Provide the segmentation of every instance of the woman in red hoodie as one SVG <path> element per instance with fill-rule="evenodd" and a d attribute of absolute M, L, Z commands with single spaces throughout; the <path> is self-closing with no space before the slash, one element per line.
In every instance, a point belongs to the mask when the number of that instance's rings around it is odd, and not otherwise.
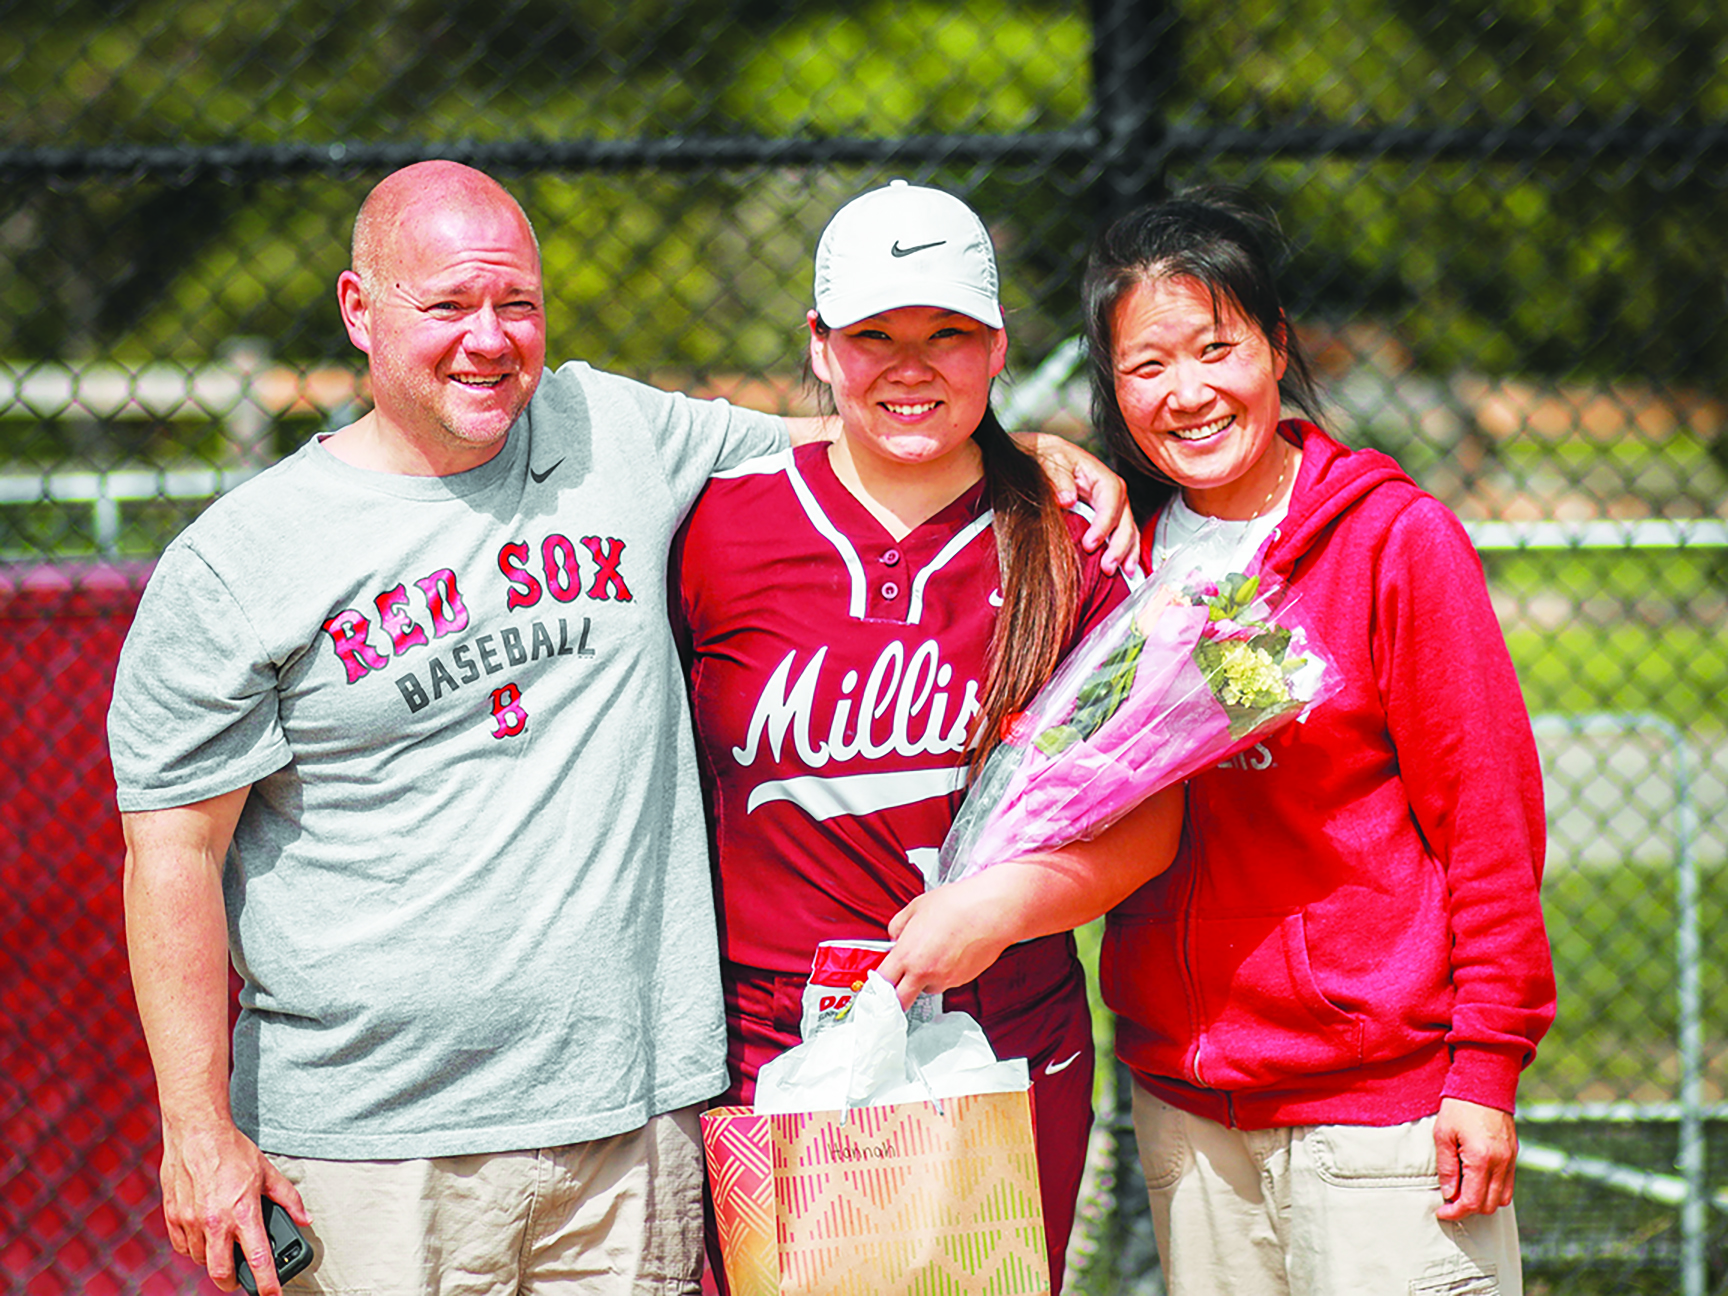
<path fill-rule="evenodd" d="M 1096 423 L 1146 502 L 1147 563 L 1175 544 L 1199 540 L 1215 573 L 1242 569 L 1258 552 L 1273 575 L 1300 593 L 1307 623 L 1343 686 L 1306 719 L 1189 783 L 1185 836 L 1175 864 L 1111 913 L 1102 958 L 1104 997 L 1120 1018 L 1117 1049 L 1136 1079 L 1134 1122 L 1171 1292 L 1519 1292 L 1522 1283 L 1512 1203 L 1516 1080 L 1553 1016 L 1553 971 L 1538 896 L 1545 836 L 1541 778 L 1528 717 L 1473 547 L 1456 518 L 1382 453 L 1347 449 L 1310 421 L 1280 418 L 1285 401 L 1313 416 L 1319 402 L 1274 282 L 1277 224 L 1236 193 L 1208 191 L 1138 210 L 1114 224 L 1095 244 L 1084 287 Z"/>

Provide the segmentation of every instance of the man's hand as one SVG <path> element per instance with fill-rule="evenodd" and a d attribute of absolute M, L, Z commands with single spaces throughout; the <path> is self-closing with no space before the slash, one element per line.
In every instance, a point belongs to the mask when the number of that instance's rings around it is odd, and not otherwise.
<path fill-rule="evenodd" d="M 194 1131 L 182 1131 L 165 1121 L 161 1173 L 164 1213 L 174 1250 L 206 1268 L 216 1286 L 227 1292 L 238 1287 L 234 1250 L 237 1241 L 247 1257 L 260 1296 L 278 1296 L 281 1291 L 262 1217 L 261 1198 L 267 1196 L 285 1208 L 302 1228 L 312 1223 L 296 1187 L 230 1122 L 214 1123 Z"/>
<path fill-rule="evenodd" d="M 121 816 L 127 851 L 123 884 L 129 959 L 137 1004 L 157 1081 L 163 1132 L 162 1184 L 165 1216 L 174 1249 L 206 1267 L 219 1288 L 232 1291 L 237 1284 L 233 1248 L 238 1239 L 264 1296 L 280 1293 L 262 1220 L 260 1195 L 272 1196 L 302 1227 L 311 1223 L 297 1190 L 233 1124 L 229 1105 L 228 982 L 227 926 L 222 887 L 224 860 L 250 789 L 246 786 L 198 803 Z"/>
<path fill-rule="evenodd" d="M 1014 433 L 1017 443 L 1038 460 L 1060 503 L 1066 508 L 1078 499 L 1090 505 L 1095 515 L 1081 543 L 1088 552 L 1106 546 L 1101 565 L 1109 573 L 1130 562 L 1138 550 L 1139 534 L 1128 507 L 1127 489 L 1122 479 L 1092 453 L 1062 437 L 1046 433 Z"/>
<path fill-rule="evenodd" d="M 1435 1131 L 1440 1186 L 1444 1200 L 1436 1215 L 1443 1220 L 1459 1220 L 1473 1214 L 1488 1215 L 1512 1202 L 1518 1144 L 1512 1115 L 1499 1110 L 1455 1098 L 1442 1099 Z"/>

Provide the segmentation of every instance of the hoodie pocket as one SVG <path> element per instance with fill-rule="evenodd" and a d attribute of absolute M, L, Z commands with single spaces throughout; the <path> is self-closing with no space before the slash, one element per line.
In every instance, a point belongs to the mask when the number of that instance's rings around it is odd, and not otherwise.
<path fill-rule="evenodd" d="M 1138 1026 L 1135 1063 L 1157 1074 L 1177 1076 L 1211 1088 L 1232 1090 L 1276 1087 L 1298 1077 L 1322 1074 L 1362 1064 L 1364 1053 L 1365 1024 L 1322 994 L 1312 968 L 1302 912 L 1191 918 L 1186 926 L 1169 922 L 1113 918 L 1106 939 L 1105 989 L 1108 1005 Z"/>
<path fill-rule="evenodd" d="M 1364 1059 L 1364 1023 L 1322 994 L 1313 971 L 1303 913 L 1199 919 L 1193 927 L 1202 1040 L 1196 1067 L 1204 1084 L 1225 1089 L 1275 1087 L 1297 1077 L 1312 1076 L 1360 1065 Z"/>

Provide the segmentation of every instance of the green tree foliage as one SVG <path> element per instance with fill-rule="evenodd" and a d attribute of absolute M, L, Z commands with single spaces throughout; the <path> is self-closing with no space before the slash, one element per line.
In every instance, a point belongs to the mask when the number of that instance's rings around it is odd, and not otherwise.
<path fill-rule="evenodd" d="M 780 0 L 406 0 L 189 0 L 0 0 L 0 118 L 9 147 L 393 144 L 750 134 L 800 137 L 1055 131 L 1086 124 L 1094 98 L 1090 9 L 1070 3 L 982 0 L 817 6 Z M 1428 369 L 1714 379 L 1726 313 L 1722 162 L 1674 156 L 1601 160 L 1577 151 L 1538 158 L 1183 159 L 1169 180 L 1243 179 L 1276 203 L 1301 249 L 1296 271 L 1307 312 L 1387 321 Z M 1241 0 L 1224 7 L 1172 0 L 1155 55 L 1170 72 L 1159 115 L 1176 128 L 1443 127 L 1594 130 L 1715 124 L 1728 120 L 1728 11 L 1712 0 L 1452 0 Z M 843 199 L 898 172 L 967 193 L 998 233 L 1018 355 L 1033 358 L 1074 329 L 1076 265 L 1097 214 L 1087 192 L 1096 169 L 1081 161 L 1067 168 L 976 165 L 509 176 L 539 220 L 554 301 L 554 354 L 643 367 L 782 368 L 796 351 L 815 233 Z M 23 357 L 126 355 L 206 359 L 234 334 L 260 336 L 287 358 L 346 356 L 331 298 L 353 208 L 375 174 L 233 182 L 200 176 L 11 185 L 0 199 L 0 352 Z"/>
<path fill-rule="evenodd" d="M 92 45 L 67 28 L 47 61 L 68 70 L 16 88 L 0 108 L 22 123 L 33 94 L 49 101 L 62 139 L 99 131 L 141 143 L 382 141 L 657 137 L 675 133 L 789 135 L 1028 130 L 1075 124 L 1085 113 L 1088 28 L 1078 13 L 1015 9 L 990 0 L 973 10 L 881 4 L 836 17 L 787 6 L 678 3 L 438 7 L 413 0 L 341 20 L 315 0 L 255 13 L 241 0 L 211 0 L 192 12 L 159 1 L 135 8 Z M 89 186 L 22 199 L 14 264 L 36 272 L 13 277 L 12 353 L 41 356 L 114 351 L 202 360 L 235 334 L 261 337 L 280 357 L 348 357 L 332 301 L 353 209 L 375 174 L 338 182 L 300 178 L 248 185 Z M 553 301 L 551 351 L 637 369 L 789 370 L 801 352 L 811 253 L 820 227 L 839 204 L 887 174 L 864 170 L 819 174 L 779 170 L 731 175 L 506 175 L 537 219 Z M 144 261 L 154 269 L 127 291 L 128 268 Z M 73 313 L 52 308 L 61 299 L 91 303 Z M 991 83 L 979 92 L 978 62 L 991 66 Z M 1008 192 L 981 209 L 1014 209 Z M 966 189 L 964 175 L 939 180 Z"/>
<path fill-rule="evenodd" d="M 1259 182 L 1306 243 L 1302 273 L 1311 304 L 1336 314 L 1372 313 L 1394 322 L 1426 368 L 1717 381 L 1728 311 L 1728 241 L 1722 161 L 1556 152 L 1544 160 L 1372 160 L 1229 169 Z M 1728 9 L 1707 0 L 1517 0 L 1511 3 L 1433 5 L 1414 0 L 1304 0 L 1278 5 L 1252 0 L 1220 13 L 1187 5 L 1176 119 L 1190 124 L 1457 127 L 1572 131 L 1721 125 L 1728 120 Z"/>
<path fill-rule="evenodd" d="M 728 7 L 677 0 L 639 0 L 622 7 L 605 0 L 455 0 L 391 0 L 365 7 L 334 0 L 153 0 L 117 5 L 54 0 L 0 5 L 0 125 L 9 146 L 59 149 L 202 145 L 404 144 L 575 137 L 625 138 L 687 130 L 714 115 L 714 79 L 754 41 Z M 14 187 L 0 198 L 0 242 L 8 261 L 0 276 L 0 331 L 6 355 L 27 357 L 148 354 L 200 360 L 235 333 L 266 336 L 277 353 L 295 358 L 342 352 L 331 300 L 354 206 L 374 175 L 336 183 L 288 177 L 244 185 L 204 176 L 185 182 L 108 181 Z M 779 21 L 770 5 L 761 21 Z"/>
<path fill-rule="evenodd" d="M 1008 133 L 1059 129 L 1083 122 L 1090 104 L 1091 30 L 1083 11 L 1022 7 L 995 0 L 966 5 L 878 0 L 864 5 L 801 10 L 737 68 L 719 102 L 724 113 L 753 131 L 770 136 L 823 134 L 873 136 L 940 133 Z"/>

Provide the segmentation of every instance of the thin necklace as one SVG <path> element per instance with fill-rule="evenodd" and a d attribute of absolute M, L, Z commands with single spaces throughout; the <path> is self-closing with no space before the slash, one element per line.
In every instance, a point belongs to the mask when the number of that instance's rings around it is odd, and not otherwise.
<path fill-rule="evenodd" d="M 1291 456 L 1294 448 L 1275 434 L 1276 443 L 1282 453 L 1282 457 L 1278 476 L 1271 489 L 1261 502 L 1245 519 L 1233 519 L 1244 524 L 1266 514 L 1283 491 L 1289 471 Z M 1200 512 L 1188 504 L 1191 511 Z M 1187 503 L 1185 495 L 1183 503 Z"/>
<path fill-rule="evenodd" d="M 1259 517 L 1267 513 L 1283 490 L 1290 463 L 1290 446 L 1275 432 L 1274 436 L 1275 444 L 1281 449 L 1282 457 L 1278 476 L 1273 486 L 1263 501 L 1250 516 Z"/>
<path fill-rule="evenodd" d="M 1260 505 L 1247 518 L 1227 520 L 1236 527 L 1244 530 L 1268 512 L 1284 488 L 1294 448 L 1275 435 L 1278 445 L 1283 455 L 1278 478 Z M 1168 534 L 1173 515 L 1171 509 L 1165 509 L 1160 515 L 1154 527 L 1151 557 L 1154 568 L 1163 562 L 1171 550 Z M 1199 515 L 1179 492 L 1176 498 L 1191 514 L 1204 518 L 1208 515 Z M 1214 519 L 1215 523 L 1223 520 Z"/>

